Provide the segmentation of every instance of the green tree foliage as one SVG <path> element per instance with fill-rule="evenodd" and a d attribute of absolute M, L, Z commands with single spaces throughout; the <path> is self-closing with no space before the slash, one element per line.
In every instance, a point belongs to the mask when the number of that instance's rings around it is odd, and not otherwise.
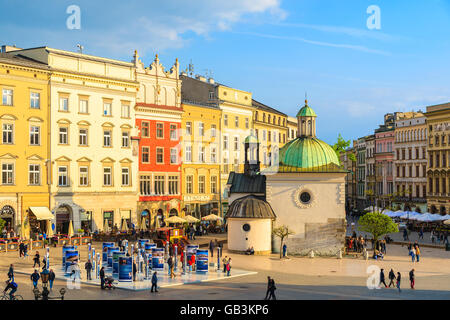
<path fill-rule="evenodd" d="M 6 221 L 0 218 L 0 231 L 2 231 L 6 223 Z"/>
<path fill-rule="evenodd" d="M 273 229 L 272 234 L 277 237 L 280 238 L 280 260 L 282 257 L 282 249 L 284 241 L 284 239 L 291 235 L 295 233 L 289 229 L 287 226 L 284 225 Z"/>
<path fill-rule="evenodd" d="M 373 235 L 374 241 L 376 241 L 382 236 L 386 234 L 398 232 L 398 226 L 393 222 L 391 218 L 385 215 L 378 212 L 369 212 L 363 216 L 359 220 L 359 231 L 367 232 Z"/>
<path fill-rule="evenodd" d="M 340 158 L 340 156 L 343 151 L 344 153 L 346 149 L 350 146 L 351 142 L 351 140 L 346 141 L 342 136 L 340 133 L 338 136 L 337 142 L 332 146 L 333 149 L 336 153 L 338 157 L 339 160 Z M 353 161 L 356 161 L 356 157 L 355 160 Z"/>

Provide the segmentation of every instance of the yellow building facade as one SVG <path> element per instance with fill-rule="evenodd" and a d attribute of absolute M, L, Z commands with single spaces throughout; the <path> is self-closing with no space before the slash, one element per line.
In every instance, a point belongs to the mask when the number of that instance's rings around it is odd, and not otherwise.
<path fill-rule="evenodd" d="M 13 53 L 28 57 L 47 65 L 52 69 L 50 81 L 50 91 L 51 132 L 48 142 L 51 152 L 51 175 L 50 208 L 54 216 L 52 222 L 55 226 L 55 232 L 66 233 L 71 220 L 76 233 L 81 228 L 103 231 L 109 230 L 116 225 L 120 228 L 124 222 L 137 224 L 136 214 L 137 196 L 138 153 L 131 138 L 136 135 L 134 109 L 138 84 L 135 78 L 134 65 L 131 63 L 44 47 L 14 51 Z"/>
<path fill-rule="evenodd" d="M 49 96 L 48 84 L 50 73 L 46 65 L 15 57 L 10 57 L 5 54 L 0 53 L 0 92 L 2 96 L 0 103 L 0 127 L 1 131 L 0 150 L 0 167 L 1 171 L 0 190 L 0 217 L 6 221 L 7 229 L 20 233 L 20 226 L 25 226 L 23 236 L 28 238 L 29 231 L 36 232 L 38 227 L 42 229 L 46 228 L 45 220 L 37 220 L 31 208 L 40 208 L 49 212 L 49 177 L 48 173 L 49 159 Z"/>
<path fill-rule="evenodd" d="M 182 117 L 182 171 L 182 202 L 183 214 L 189 214 L 198 218 L 213 213 L 218 214 L 221 208 L 220 161 L 220 133 L 221 115 L 222 111 L 217 107 L 190 102 L 183 102 L 182 107 L 184 111 Z"/>
<path fill-rule="evenodd" d="M 257 101 L 253 100 L 254 113 L 253 116 L 253 134 L 257 137 L 260 144 L 259 151 L 260 167 L 263 169 L 271 165 L 271 163 L 277 163 L 277 160 L 279 149 L 287 143 L 288 135 L 288 126 L 287 115 Z"/>

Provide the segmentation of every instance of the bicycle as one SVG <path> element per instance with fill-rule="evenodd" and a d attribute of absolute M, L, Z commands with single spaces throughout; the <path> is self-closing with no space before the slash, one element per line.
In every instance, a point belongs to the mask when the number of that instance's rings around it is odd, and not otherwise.
<path fill-rule="evenodd" d="M 3 292 L 3 294 L 0 298 L 0 300 L 11 300 L 10 297 L 9 293 L 7 293 Z M 21 295 L 15 294 L 14 293 L 12 301 L 13 300 L 23 300 L 23 297 Z"/>

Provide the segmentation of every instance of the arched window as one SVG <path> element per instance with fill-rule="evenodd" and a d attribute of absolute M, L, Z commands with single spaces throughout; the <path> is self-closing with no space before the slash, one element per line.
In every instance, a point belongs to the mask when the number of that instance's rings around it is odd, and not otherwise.
<path fill-rule="evenodd" d="M 258 111 L 255 111 L 255 119 L 257 122 L 258 118 Z"/>

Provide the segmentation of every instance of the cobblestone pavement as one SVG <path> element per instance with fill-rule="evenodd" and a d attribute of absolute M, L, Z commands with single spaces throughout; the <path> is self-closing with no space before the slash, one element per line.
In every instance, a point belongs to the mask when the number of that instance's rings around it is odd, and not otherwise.
<path fill-rule="evenodd" d="M 239 300 L 254 299 L 263 299 L 266 291 L 266 280 L 268 275 L 274 277 L 277 285 L 276 295 L 280 299 L 450 299 L 450 253 L 442 249 L 430 248 L 423 248 L 421 262 L 412 263 L 406 248 L 399 245 L 388 245 L 387 255 L 383 261 L 370 260 L 366 261 L 361 258 L 317 258 L 292 257 L 280 261 L 277 255 L 265 256 L 251 256 L 230 254 L 225 250 L 224 254 L 232 257 L 233 267 L 259 272 L 255 275 L 203 283 L 186 285 L 170 288 L 162 288 L 158 294 L 152 294 L 148 291 L 132 292 L 125 290 L 105 291 L 96 286 L 82 284 L 80 289 L 67 290 L 66 299 L 193 299 L 197 300 L 210 299 L 235 299 Z M 367 276 L 367 267 L 372 265 L 384 268 L 386 273 L 392 268 L 402 273 L 403 278 L 402 285 L 403 290 L 400 294 L 394 289 L 369 290 L 366 286 Z M 0 280 L 6 280 L 8 265 L 14 262 L 16 269 L 29 268 L 32 264 L 32 258 L 18 259 L 18 252 L 0 253 Z M 29 276 L 16 274 L 16 280 L 19 284 L 18 293 L 26 299 L 34 299 Z M 409 289 L 408 273 L 414 267 L 416 271 L 416 290 Z M 51 248 L 51 259 L 60 265 L 61 248 Z M 54 296 L 59 288 L 67 285 L 65 281 L 55 280 Z M 83 266 L 87 256 L 86 247 L 82 247 L 80 251 Z M 95 243 L 96 250 L 100 249 L 101 243 Z M 42 256 L 45 250 L 40 250 Z"/>

